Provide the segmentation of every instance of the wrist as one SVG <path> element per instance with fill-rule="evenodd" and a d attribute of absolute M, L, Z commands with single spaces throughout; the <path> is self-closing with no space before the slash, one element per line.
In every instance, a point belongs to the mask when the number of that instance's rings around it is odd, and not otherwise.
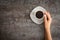
<path fill-rule="evenodd" d="M 50 25 L 48 26 L 49 25 L 45 26 L 45 29 L 50 30 Z"/>
<path fill-rule="evenodd" d="M 50 31 L 50 27 L 45 27 L 46 32 L 47 31 Z"/>

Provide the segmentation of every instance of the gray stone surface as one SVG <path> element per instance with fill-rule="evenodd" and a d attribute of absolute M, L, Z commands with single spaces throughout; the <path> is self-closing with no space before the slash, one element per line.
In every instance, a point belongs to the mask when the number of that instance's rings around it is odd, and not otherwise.
<path fill-rule="evenodd" d="M 53 20 L 52 21 L 51 28 L 51 32 L 53 40 L 60 40 L 60 0 L 0 0 L 0 40 L 44 40 L 44 28 L 43 24 L 39 25 L 36 24 L 31 20 L 29 15 L 30 15 L 31 10 L 37 6 L 42 6 L 43 7 L 50 12 Z"/>

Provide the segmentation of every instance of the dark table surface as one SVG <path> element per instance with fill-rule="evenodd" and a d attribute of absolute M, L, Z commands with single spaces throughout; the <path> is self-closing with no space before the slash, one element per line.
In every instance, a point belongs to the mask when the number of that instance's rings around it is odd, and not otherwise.
<path fill-rule="evenodd" d="M 34 23 L 30 18 L 30 13 L 34 7 L 35 8 L 37 6 L 41 6 L 45 8 L 45 9 L 51 13 L 52 18 L 51 31 L 52 36 L 53 40 L 60 40 L 60 0 L 0 0 L 0 40 L 44 40 L 44 28 L 43 23 L 39 25 Z"/>

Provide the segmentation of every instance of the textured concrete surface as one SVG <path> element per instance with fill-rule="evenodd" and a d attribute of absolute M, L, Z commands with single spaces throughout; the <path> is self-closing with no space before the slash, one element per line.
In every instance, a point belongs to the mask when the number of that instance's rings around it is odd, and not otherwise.
<path fill-rule="evenodd" d="M 60 40 L 60 0 L 0 0 L 0 40 L 44 40 L 44 28 L 43 24 L 39 25 L 36 24 L 31 20 L 29 15 L 30 15 L 31 10 L 37 6 L 42 6 L 43 7 L 50 12 L 53 20 L 52 19 L 51 32 L 53 40 Z"/>

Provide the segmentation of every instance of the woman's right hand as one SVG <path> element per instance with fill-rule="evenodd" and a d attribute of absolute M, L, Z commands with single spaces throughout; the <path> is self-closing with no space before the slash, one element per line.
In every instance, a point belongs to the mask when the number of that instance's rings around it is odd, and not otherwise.
<path fill-rule="evenodd" d="M 44 19 L 44 25 L 46 29 L 50 29 L 51 22 L 52 20 L 51 16 L 49 12 L 45 12 Z"/>

